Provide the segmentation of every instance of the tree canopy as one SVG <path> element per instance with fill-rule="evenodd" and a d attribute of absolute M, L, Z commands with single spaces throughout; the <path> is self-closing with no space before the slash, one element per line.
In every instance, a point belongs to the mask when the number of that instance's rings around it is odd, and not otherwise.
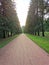
<path fill-rule="evenodd" d="M 21 32 L 21 29 L 19 21 L 16 10 L 15 9 L 15 4 L 14 6 L 15 3 L 11 0 L 0 0 L 0 36 L 4 38 L 7 37 L 17 34 Z"/>
<path fill-rule="evenodd" d="M 49 2 L 48 4 L 49 0 L 44 1 L 46 0 L 31 0 L 30 4 L 30 8 L 29 9 L 27 18 L 25 28 L 25 32 L 33 34 L 37 35 L 36 34 L 37 32 L 39 36 L 40 34 L 38 33 L 42 32 L 42 36 L 44 36 L 45 28 L 44 29 L 45 25 L 45 18 L 46 20 L 45 15 L 49 13 Z"/>

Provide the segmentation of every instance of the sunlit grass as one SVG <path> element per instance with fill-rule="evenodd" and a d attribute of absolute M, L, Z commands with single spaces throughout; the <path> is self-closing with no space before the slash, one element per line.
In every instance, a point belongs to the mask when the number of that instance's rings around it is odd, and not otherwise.
<path fill-rule="evenodd" d="M 47 52 L 49 53 L 49 37 L 44 37 L 36 36 L 29 34 L 26 35 L 38 45 L 42 48 Z"/>

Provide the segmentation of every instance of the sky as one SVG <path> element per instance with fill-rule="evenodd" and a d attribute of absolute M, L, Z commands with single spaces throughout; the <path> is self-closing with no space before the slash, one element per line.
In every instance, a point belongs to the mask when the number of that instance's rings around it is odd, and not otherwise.
<path fill-rule="evenodd" d="M 16 5 L 16 9 L 17 13 L 20 23 L 21 26 L 24 26 L 25 24 L 28 13 L 29 8 L 30 0 L 13 0 L 17 3 L 15 3 Z"/>

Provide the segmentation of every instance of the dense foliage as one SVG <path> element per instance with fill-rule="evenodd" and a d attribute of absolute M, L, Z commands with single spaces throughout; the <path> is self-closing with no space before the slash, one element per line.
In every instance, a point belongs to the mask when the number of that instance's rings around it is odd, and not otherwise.
<path fill-rule="evenodd" d="M 47 19 L 46 15 L 49 16 L 46 14 L 49 14 L 49 0 L 31 0 L 30 4 L 30 8 L 29 9 L 27 18 L 25 27 L 25 31 L 26 33 L 30 33 L 36 35 L 37 32 L 39 36 L 41 31 L 42 32 L 42 36 L 44 36 L 44 32 L 47 31 L 49 31 L 49 17 L 47 20 L 46 17 Z"/>
<path fill-rule="evenodd" d="M 4 38 L 17 34 L 21 32 L 20 24 L 18 18 L 15 8 L 15 4 L 14 6 L 15 3 L 11 0 L 0 0 L 0 38 L 3 37 Z"/>

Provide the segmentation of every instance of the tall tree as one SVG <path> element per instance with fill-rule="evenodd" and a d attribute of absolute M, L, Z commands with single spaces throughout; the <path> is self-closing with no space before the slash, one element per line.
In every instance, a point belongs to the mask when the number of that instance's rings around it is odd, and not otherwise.
<path fill-rule="evenodd" d="M 26 23 L 25 29 L 29 34 L 29 32 L 35 34 L 35 36 L 37 32 L 39 36 L 40 33 L 38 32 L 42 32 L 42 36 L 44 36 L 44 20 L 45 18 L 44 17 L 47 13 L 49 9 L 48 6 L 49 8 L 48 4 L 46 6 L 46 2 L 47 4 L 48 2 L 49 1 L 41 0 L 31 0 L 30 6 L 27 18 Z"/>
<path fill-rule="evenodd" d="M 2 30 L 2 33 L 3 33 L 3 37 L 5 38 L 6 36 L 9 36 L 11 34 L 11 37 L 13 35 L 20 32 L 20 24 L 19 23 L 18 17 L 15 9 L 15 6 L 12 0 L 4 0 L 5 1 L 1 0 L 1 4 L 0 4 L 0 13 L 1 13 L 0 18 L 2 19 L 0 21 L 2 21 L 2 22 L 0 22 L 1 25 L 0 28 L 3 28 L 3 29 L 0 30 L 1 31 Z M 3 27 L 4 27 L 4 28 Z"/>

